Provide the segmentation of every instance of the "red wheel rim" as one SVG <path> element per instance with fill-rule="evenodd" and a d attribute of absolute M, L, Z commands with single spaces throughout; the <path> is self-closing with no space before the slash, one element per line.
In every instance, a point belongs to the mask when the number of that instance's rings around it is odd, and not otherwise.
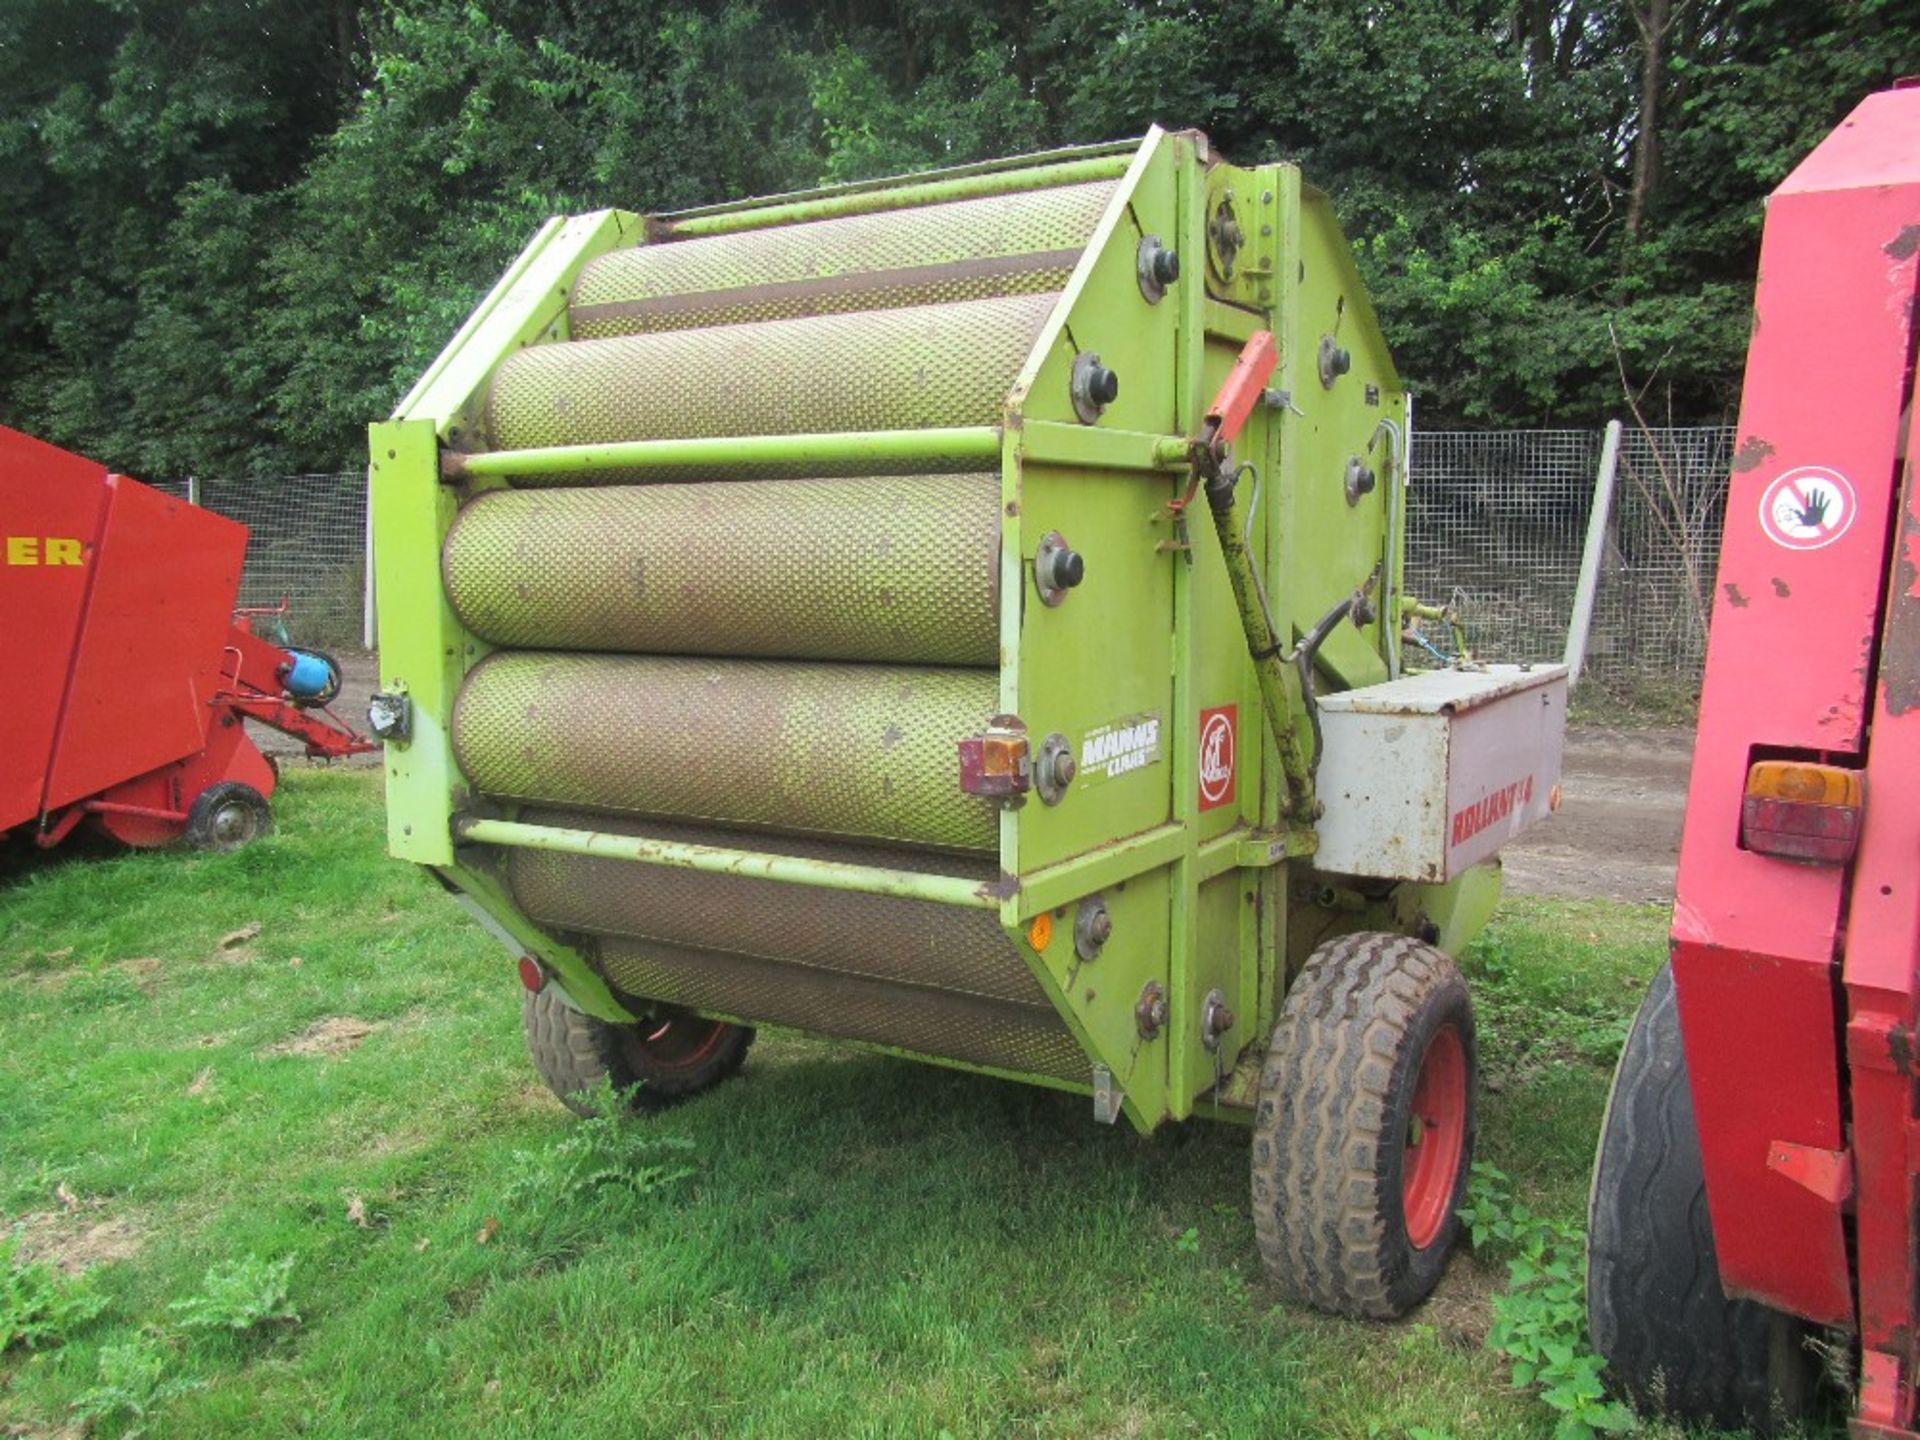
<path fill-rule="evenodd" d="M 1421 1062 L 1402 1155 L 1402 1203 L 1409 1240 L 1415 1249 L 1426 1249 L 1438 1239 L 1446 1224 L 1463 1157 L 1467 1112 L 1467 1067 L 1464 1046 L 1457 1028 L 1449 1024 L 1434 1035 Z"/>
<path fill-rule="evenodd" d="M 719 1048 L 732 1026 L 724 1022 L 712 1021 L 689 1016 L 661 1016 L 653 1020 L 643 1021 L 637 1030 L 636 1042 L 649 1067 L 658 1070 L 692 1069 L 707 1061 Z"/>

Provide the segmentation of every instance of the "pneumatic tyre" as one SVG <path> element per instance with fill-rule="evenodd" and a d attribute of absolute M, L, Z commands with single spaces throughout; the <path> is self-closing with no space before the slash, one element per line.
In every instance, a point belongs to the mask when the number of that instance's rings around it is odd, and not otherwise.
<path fill-rule="evenodd" d="M 1730 1300 L 1721 1287 L 1706 1198 L 1700 1149 L 1670 967 L 1661 967 L 1649 988 L 1623 1047 L 1603 1120 L 1590 1197 L 1587 1290 L 1590 1336 L 1612 1382 L 1642 1411 L 1686 1422 L 1772 1433 L 1808 1413 L 1819 1376 L 1800 1321 L 1755 1302 Z"/>
<path fill-rule="evenodd" d="M 567 1107 L 583 1117 L 597 1114 L 588 1096 L 605 1080 L 636 1109 L 657 1109 L 712 1088 L 739 1070 L 755 1035 L 752 1028 L 699 1018 L 663 1007 L 651 1018 L 635 1024 L 615 1024 L 577 1011 L 560 1000 L 550 987 L 523 998 L 523 1028 L 531 1058 L 546 1084 Z"/>
<path fill-rule="evenodd" d="M 258 790 L 241 782 L 223 781 L 206 787 L 196 797 L 189 809 L 185 832 L 188 842 L 195 848 L 212 851 L 235 850 L 271 833 L 273 826 L 270 804 Z"/>
<path fill-rule="evenodd" d="M 1478 1077 L 1474 1020 L 1466 985 L 1447 954 L 1406 936 L 1369 932 L 1335 938 L 1315 950 L 1288 992 L 1261 1076 L 1253 1136 L 1252 1191 L 1256 1236 L 1266 1269 L 1286 1292 L 1324 1311 L 1361 1318 L 1395 1319 L 1427 1296 L 1440 1278 L 1456 1234 L 1475 1136 Z"/>

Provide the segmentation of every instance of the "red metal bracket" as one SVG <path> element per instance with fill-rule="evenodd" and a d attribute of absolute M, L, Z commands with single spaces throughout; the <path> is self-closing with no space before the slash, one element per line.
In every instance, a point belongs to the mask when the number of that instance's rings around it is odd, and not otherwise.
<path fill-rule="evenodd" d="M 1217 473 L 1223 458 L 1261 398 L 1279 359 L 1273 333 L 1261 330 L 1249 337 L 1206 413 L 1198 436 L 1188 445 L 1192 472 L 1183 494 L 1167 506 L 1176 518 L 1184 514 L 1204 480 Z"/>
<path fill-rule="evenodd" d="M 1863 1353 L 1857 1416 L 1850 1424 L 1849 1431 L 1854 1440 L 1907 1440 L 1913 1433 L 1908 1427 L 1913 1417 L 1913 1395 L 1899 1357 L 1884 1352 L 1867 1350 Z"/>
<path fill-rule="evenodd" d="M 1837 1209 L 1850 1200 L 1855 1192 L 1851 1156 L 1846 1151 L 1834 1151 L 1787 1141 L 1775 1140 L 1769 1148 L 1767 1163 L 1769 1169 L 1794 1182 Z"/>
<path fill-rule="evenodd" d="M 1278 359 L 1275 341 L 1271 332 L 1257 331 L 1248 339 L 1208 410 L 1202 432 L 1218 446 L 1230 445 L 1237 437 L 1254 407 L 1261 399 Z"/>
<path fill-rule="evenodd" d="M 1884 1071 L 1912 1079 L 1920 1077 L 1920 1062 L 1915 1031 L 1897 1024 L 1887 1015 L 1869 1012 L 1855 1016 L 1846 1027 L 1848 1061 L 1855 1067 Z"/>
<path fill-rule="evenodd" d="M 225 692 L 216 699 L 216 703 L 302 741 L 308 756 L 315 758 L 340 758 L 377 749 L 380 744 L 341 726 L 330 718 L 324 720 L 279 698 L 265 695 Z"/>

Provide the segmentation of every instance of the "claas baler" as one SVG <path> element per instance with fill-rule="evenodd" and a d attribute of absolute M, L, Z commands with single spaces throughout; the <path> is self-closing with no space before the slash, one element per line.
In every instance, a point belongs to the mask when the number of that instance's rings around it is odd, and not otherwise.
<path fill-rule="evenodd" d="M 1471 666 L 1402 675 L 1407 400 L 1328 202 L 1287 165 L 1230 166 L 1193 132 L 666 215 L 604 211 L 548 223 L 389 419 L 371 434 L 390 850 L 434 870 L 519 957 L 527 1039 L 545 1079 L 576 1107 L 604 1079 L 648 1105 L 701 1090 L 736 1070 L 759 1023 L 1087 1095 L 1095 1119 L 1148 1129 L 1199 1113 L 1252 1126 L 1254 1204 L 1267 1265 L 1298 1296 L 1348 1314 L 1397 1315 L 1433 1286 L 1451 1241 L 1475 1129 L 1476 1041 L 1468 995 L 1449 955 L 1483 922 L 1498 886 L 1494 852 L 1556 803 L 1566 677 L 1558 667 Z"/>

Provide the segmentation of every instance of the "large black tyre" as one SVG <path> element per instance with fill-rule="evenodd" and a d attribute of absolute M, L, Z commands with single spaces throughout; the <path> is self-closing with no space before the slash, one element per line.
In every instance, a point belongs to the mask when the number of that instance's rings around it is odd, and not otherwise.
<path fill-rule="evenodd" d="M 614 1024 L 585 1014 L 562 1002 L 550 988 L 526 994 L 523 1004 L 523 1028 L 531 1058 L 546 1084 L 568 1108 L 585 1117 L 596 1114 L 588 1095 L 606 1080 L 636 1109 L 658 1109 L 711 1088 L 738 1071 L 755 1036 L 753 1029 L 664 1010 L 655 1019 L 631 1025 Z"/>
<path fill-rule="evenodd" d="M 185 833 L 189 843 L 197 849 L 215 851 L 234 850 L 272 833 L 273 823 L 269 802 L 256 789 L 241 782 L 223 781 L 206 787 L 196 797 L 189 809 Z"/>
<path fill-rule="evenodd" d="M 1458 1225 L 1475 1135 L 1478 1080 L 1474 1019 L 1466 986 L 1449 956 L 1415 939 L 1383 932 L 1336 937 L 1315 950 L 1288 992 L 1262 1073 L 1253 1134 L 1252 1190 L 1255 1231 L 1265 1268 L 1286 1292 L 1324 1311 L 1362 1318 L 1395 1319 L 1427 1296 L 1442 1274 Z"/>
<path fill-rule="evenodd" d="M 1662 967 L 1649 987 L 1622 1050 L 1604 1117 L 1592 1181 L 1588 1234 L 1587 1297 L 1590 1336 L 1613 1384 L 1643 1411 L 1688 1423 L 1772 1433 L 1806 1415 L 1814 1400 L 1818 1371 L 1802 1322 L 1752 1301 L 1729 1300 L 1721 1286 L 1706 1198 L 1701 1157 L 1670 967 Z"/>

